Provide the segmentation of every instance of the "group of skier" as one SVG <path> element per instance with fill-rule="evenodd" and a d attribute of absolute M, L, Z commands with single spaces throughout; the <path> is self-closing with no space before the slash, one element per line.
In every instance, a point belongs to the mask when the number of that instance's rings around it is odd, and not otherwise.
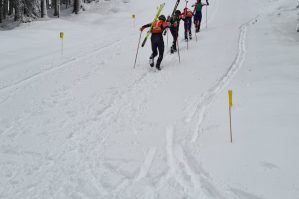
<path fill-rule="evenodd" d="M 154 68 L 154 58 L 159 54 L 156 64 L 156 69 L 161 70 L 160 66 L 163 59 L 164 51 L 164 45 L 163 34 L 166 34 L 167 29 L 169 29 L 173 38 L 173 42 L 170 51 L 172 53 L 176 52 L 177 48 L 179 32 L 180 21 L 182 20 L 184 23 L 184 27 L 185 33 L 184 31 L 185 40 L 187 41 L 192 39 L 192 34 L 191 30 L 192 26 L 192 17 L 193 17 L 195 28 L 196 33 L 200 31 L 200 26 L 202 18 L 202 6 L 208 6 L 209 4 L 208 0 L 204 0 L 207 2 L 202 4 L 201 0 L 196 0 L 196 3 L 191 6 L 194 7 L 193 11 L 187 7 L 187 0 L 186 5 L 182 12 L 179 10 L 177 10 L 177 7 L 180 1 L 181 0 L 177 0 L 174 11 L 171 15 L 166 18 L 162 13 L 157 19 L 150 23 L 142 26 L 140 29 L 141 33 L 145 28 L 150 28 L 151 38 L 151 43 L 152 53 L 150 57 L 150 66 Z"/>

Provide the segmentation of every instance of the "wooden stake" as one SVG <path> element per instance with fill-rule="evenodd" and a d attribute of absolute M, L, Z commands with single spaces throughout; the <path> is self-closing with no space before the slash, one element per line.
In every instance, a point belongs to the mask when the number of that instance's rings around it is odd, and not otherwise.
<path fill-rule="evenodd" d="M 232 93 L 233 95 L 232 90 L 230 90 L 228 91 L 229 101 L 229 116 L 230 130 L 230 140 L 232 144 L 232 125 L 231 114 L 231 110 L 233 105 L 232 98 Z"/>
<path fill-rule="evenodd" d="M 63 56 L 63 44 L 64 36 L 64 32 L 60 32 L 61 46 L 61 56 Z"/>
<path fill-rule="evenodd" d="M 231 107 L 229 107 L 229 113 L 230 127 L 230 140 L 232 144 L 232 128 L 231 115 Z"/>
<path fill-rule="evenodd" d="M 206 4 L 206 29 L 208 26 L 208 22 L 207 24 L 208 16 L 208 6 Z"/>
<path fill-rule="evenodd" d="M 61 41 L 61 56 L 63 56 L 63 38 Z"/>
<path fill-rule="evenodd" d="M 133 68 L 135 68 L 138 54 L 139 49 L 140 45 L 141 35 L 142 35 L 142 31 L 140 31 L 140 34 L 138 42 L 137 50 L 135 59 Z"/>

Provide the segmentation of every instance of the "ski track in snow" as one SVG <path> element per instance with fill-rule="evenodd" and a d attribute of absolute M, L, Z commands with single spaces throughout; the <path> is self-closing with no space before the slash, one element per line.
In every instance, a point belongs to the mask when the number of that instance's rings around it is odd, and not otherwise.
<path fill-rule="evenodd" d="M 52 176 L 50 181 L 55 179 L 56 175 L 52 172 L 62 166 L 54 162 L 64 162 L 68 155 L 72 151 L 80 155 L 84 159 L 95 150 L 97 145 L 104 145 L 110 134 L 108 133 L 102 134 L 97 132 L 104 132 L 113 123 L 118 121 L 117 115 L 120 109 L 128 109 L 133 106 L 129 99 L 131 95 L 135 94 L 137 90 L 142 90 L 146 99 L 147 94 L 163 81 L 165 77 L 163 77 L 164 72 L 163 70 L 152 79 L 148 72 L 144 73 L 125 90 L 119 91 L 112 95 L 111 101 L 100 110 L 95 110 L 91 107 L 88 108 L 87 115 L 94 115 L 92 120 L 84 120 L 84 116 L 69 114 L 70 119 L 62 124 L 63 127 L 71 127 L 69 135 L 63 144 L 66 145 L 65 149 L 54 156 L 49 155 L 46 159 L 40 157 L 39 165 L 45 165 L 38 169 L 40 177 L 36 176 L 41 179 L 45 176 Z M 203 194 L 201 190 L 203 188 L 201 180 L 202 174 L 196 173 L 188 161 L 182 146 L 176 146 L 174 142 L 174 127 L 169 127 L 166 131 L 166 136 L 167 146 L 166 144 L 167 160 L 169 169 L 165 175 L 160 176 L 158 183 L 147 192 L 151 194 L 153 189 L 157 192 L 170 181 L 174 180 L 174 184 L 180 188 L 179 192 L 186 198 L 190 198 L 199 193 Z M 99 181 L 94 165 L 87 163 L 80 163 L 77 167 L 83 169 L 84 179 L 80 179 L 80 175 L 76 180 L 81 187 L 81 191 L 72 193 L 71 197 L 94 198 L 97 196 L 106 196 L 111 195 L 111 191 L 120 192 L 127 189 L 146 177 L 156 153 L 156 148 L 150 148 L 138 172 L 131 178 L 124 175 L 122 180 L 114 186 L 108 187 Z M 84 55 L 78 58 L 73 58 L 57 66 L 33 75 L 8 86 L 0 88 L 0 92 L 11 91 L 9 96 L 12 96 L 22 86 L 44 76 L 82 60 L 94 55 L 106 48 L 112 48 L 121 41 L 117 41 L 94 51 L 93 53 Z M 65 102 L 69 100 L 66 96 L 69 89 L 58 91 L 50 101 L 63 97 Z M 163 63 L 169 63 L 178 60 L 167 53 Z M 20 119 L 13 122 L 16 124 L 20 123 L 31 115 L 22 115 Z M 101 164 L 102 169 L 106 169 L 110 170 L 114 173 L 118 171 Z M 65 181 L 64 186 L 76 186 L 75 184 Z M 33 184 L 28 189 L 32 191 L 34 187 L 38 187 L 38 184 Z M 72 126 L 74 121 L 78 121 L 78 125 Z M 212 187 L 213 191 L 215 193 L 216 187 Z M 8 127 L 4 133 L 10 131 Z M 183 46 L 182 51 L 187 49 Z M 49 170 L 49 166 L 54 168 Z M 83 143 L 89 143 L 85 146 Z M 6 98 L 2 103 L 9 98 Z"/>
<path fill-rule="evenodd" d="M 0 92 L 11 91 L 7 97 L 4 100 L 0 101 L 0 105 L 10 98 L 10 97 L 14 95 L 15 91 L 16 93 L 20 87 L 26 84 L 43 77 L 59 70 L 65 67 L 71 66 L 73 64 L 88 58 L 89 57 L 93 56 L 102 51 L 111 48 L 115 48 L 115 46 L 120 44 L 122 40 L 117 40 L 103 46 L 81 56 L 79 56 L 75 58 L 70 58 L 67 60 L 62 62 L 62 63 L 43 71 L 37 73 L 25 78 L 18 81 L 10 85 L 4 86 L 0 88 Z"/>
<path fill-rule="evenodd" d="M 105 132 L 105 129 L 118 120 L 118 113 L 120 109 L 132 107 L 132 103 L 130 101 L 130 97 L 136 93 L 136 90 L 141 90 L 144 92 L 154 89 L 144 87 L 149 85 L 150 87 L 154 88 L 163 80 L 162 75 L 157 73 L 158 81 L 152 82 L 154 78 L 150 78 L 150 73 L 145 72 L 128 87 L 124 91 L 119 91 L 112 95 L 111 101 L 104 106 L 101 110 L 94 110 L 92 106 L 88 108 L 87 114 L 94 118 L 90 120 L 85 120 L 83 116 L 71 113 L 69 114 L 70 118 L 62 123 L 62 127 L 70 127 L 69 131 L 70 133 L 63 144 L 66 146 L 64 150 L 56 154 L 43 160 L 39 160 L 39 165 L 46 165 L 39 169 L 40 173 L 44 173 L 41 177 L 45 175 L 50 176 L 56 176 L 51 172 L 56 170 L 55 167 L 59 166 L 53 162 L 63 162 L 67 153 L 65 152 L 71 153 L 71 151 L 78 152 L 78 148 L 83 159 L 87 153 L 92 153 L 96 145 L 104 144 L 109 135 L 109 132 L 102 134 L 97 134 L 97 132 Z M 141 167 L 139 174 L 133 179 L 124 178 L 124 180 L 113 188 L 113 190 L 124 190 L 124 188 L 145 177 L 155 153 L 155 149 L 154 148 L 150 150 L 148 155 L 145 159 L 144 163 Z M 87 165 L 83 166 L 78 165 L 79 168 L 86 167 L 88 172 L 84 174 L 90 178 L 89 186 L 92 186 L 97 191 L 99 195 L 109 195 L 110 190 L 106 188 L 100 183 L 92 179 L 96 179 L 99 177 L 92 172 L 93 168 Z M 72 99 L 68 99 L 67 94 L 71 88 L 69 88 L 58 91 L 49 101 L 56 101 L 56 99 L 64 98 L 61 103 L 61 105 L 64 109 L 68 109 L 64 104 Z M 26 115 L 21 115 L 19 119 L 14 121 L 14 122 L 9 129 L 8 127 L 2 135 L 11 130 L 13 126 L 17 126 L 28 118 L 34 113 L 29 113 Z M 5 89 L 11 89 L 15 87 L 20 86 L 45 74 L 56 71 L 56 68 L 43 73 Z M 76 62 L 76 60 L 63 64 L 66 65 Z M 96 95 L 95 97 L 96 101 L 100 100 Z M 78 121 L 76 125 L 73 125 L 74 121 Z M 93 129 L 97 129 L 94 134 L 90 134 L 95 130 Z M 90 143 L 84 147 L 84 143 Z M 49 170 L 49 166 L 54 168 Z M 146 98 L 146 92 L 143 96 Z M 33 189 L 37 184 L 32 186 Z M 86 138 L 86 131 L 88 135 Z M 50 162 L 48 163 L 41 163 L 43 162 Z M 93 104 L 89 105 L 93 106 Z"/>
<path fill-rule="evenodd" d="M 71 139 L 68 142 L 71 148 L 81 148 L 81 155 L 83 159 L 88 154 L 92 154 L 98 145 L 105 145 L 106 141 L 111 134 L 106 129 L 114 123 L 118 123 L 118 113 L 120 109 L 128 109 L 133 108 L 132 102 L 130 102 L 130 96 L 135 94 L 137 90 L 141 90 L 145 93 L 143 96 L 146 98 L 148 90 L 154 90 L 150 88 L 145 88 L 145 86 L 149 86 L 155 88 L 164 78 L 158 78 L 156 82 L 148 83 L 154 79 L 149 78 L 149 73 L 144 73 L 143 75 L 124 91 L 116 94 L 112 97 L 112 101 L 102 110 L 91 114 L 96 114 L 94 120 L 84 121 L 79 123 L 81 129 L 85 129 L 82 133 L 76 134 L 71 135 Z M 155 150 L 153 147 L 149 152 L 144 161 L 144 164 L 140 166 L 140 172 L 136 176 L 132 178 L 124 177 L 122 181 L 119 184 L 109 188 L 106 192 L 107 194 L 113 190 L 119 192 L 116 190 L 124 190 L 143 178 L 145 177 L 153 159 L 155 154 Z M 95 170 L 92 165 L 87 166 L 91 170 Z M 86 138 L 86 132 L 88 132 L 88 136 Z M 84 145 L 84 143 L 89 143 L 88 145 Z M 163 75 L 156 74 L 160 77 Z M 75 128 L 72 132 L 76 132 Z M 98 132 L 106 132 L 103 134 Z M 102 187 L 102 184 L 97 186 Z M 130 116 L 133 117 L 134 113 Z M 138 114 L 138 111 L 134 112 Z M 94 129 L 98 129 L 95 132 Z M 98 178 L 95 175 L 94 178 Z M 106 167 L 102 165 L 104 168 Z"/>
<path fill-rule="evenodd" d="M 150 168 L 154 158 L 156 151 L 156 147 L 155 149 L 154 147 L 150 149 L 146 157 L 143 165 L 142 165 L 139 173 L 135 180 L 136 181 L 138 181 L 146 176 Z"/>
<path fill-rule="evenodd" d="M 196 171 L 198 164 L 192 159 L 190 155 L 187 155 L 183 147 L 178 144 L 175 145 L 174 140 L 174 127 L 171 126 L 166 129 L 166 142 L 167 140 L 166 149 L 168 169 L 165 175 L 160 176 L 158 182 L 154 184 L 152 188 L 155 192 L 159 192 L 167 183 L 168 185 L 170 181 L 180 188 L 179 192 L 186 198 L 191 198 L 195 195 L 201 194 L 201 197 L 213 196 L 219 198 L 228 198 L 219 193 L 225 193 L 225 191 L 218 191 L 219 187 L 225 186 L 223 185 L 219 186 L 219 185 L 216 186 L 212 179 L 207 176 L 204 171 Z M 127 179 L 112 189 L 118 191 L 127 189 L 139 181 L 146 176 L 149 169 L 154 158 L 156 152 L 156 148 L 151 148 L 145 158 L 143 165 L 140 166 L 140 170 L 138 174 L 132 179 Z M 148 73 L 143 77 L 141 77 L 140 81 L 153 81 L 158 85 L 164 79 L 162 75 L 156 74 L 161 76 L 158 78 L 152 79 L 152 77 L 147 75 Z M 166 55 L 164 61 L 168 66 L 171 61 L 175 61 L 178 59 L 174 56 L 170 56 Z M 144 89 L 144 85 L 133 84 L 131 89 L 135 89 L 139 86 L 143 88 L 143 91 L 151 89 L 145 88 Z M 122 99 L 116 103 L 110 105 L 110 108 L 114 107 L 115 108 L 122 106 L 118 104 Z M 101 144 L 105 144 L 104 143 L 106 139 L 103 139 Z M 111 109 L 106 112 L 111 114 Z M 128 102 L 121 102 L 124 104 L 130 103 Z M 110 122 L 106 121 L 104 126 Z M 125 95 L 128 95 L 128 90 Z M 193 164 L 189 163 L 193 161 Z M 234 198 L 231 195 L 230 198 Z"/>
<path fill-rule="evenodd" d="M 229 188 L 224 184 L 220 182 L 215 182 L 200 166 L 188 151 L 186 146 L 184 147 L 179 143 L 175 143 L 174 138 L 175 127 L 171 126 L 166 129 L 166 137 L 167 143 L 166 148 L 168 167 L 167 173 L 161 176 L 154 190 L 157 192 L 166 184 L 170 181 L 176 185 L 183 198 L 193 198 L 195 195 L 200 198 L 239 198 L 239 195 L 232 191 L 228 191 Z M 195 129 L 192 138 L 189 142 L 193 143 L 197 140 L 202 123 L 209 107 L 213 102 L 217 95 L 225 88 L 242 66 L 245 60 L 247 51 L 246 50 L 246 39 L 248 26 L 254 21 L 255 21 L 257 17 L 240 26 L 237 55 L 225 74 L 206 92 L 201 96 L 201 100 L 197 100 L 192 106 L 188 107 L 186 113 L 190 112 L 190 114 L 186 116 L 185 123 L 192 125 L 191 129 Z"/>
<path fill-rule="evenodd" d="M 83 121 L 83 123 L 79 123 L 82 129 L 85 129 L 82 134 L 75 134 L 70 136 L 72 142 L 70 142 L 73 146 L 70 148 L 78 148 L 73 145 L 77 141 L 77 146 L 81 149 L 83 158 L 86 154 L 84 153 L 91 153 L 97 145 L 104 145 L 110 135 L 108 131 L 106 134 L 98 134 L 96 132 L 102 132 L 113 123 L 118 122 L 117 114 L 120 109 L 127 109 L 134 105 L 130 101 L 130 96 L 135 94 L 137 89 L 138 90 L 145 93 L 141 95 L 146 98 L 147 94 L 163 81 L 165 77 L 163 76 L 164 71 L 163 70 L 152 77 L 148 72 L 143 74 L 124 91 L 117 93 L 112 97 L 112 101 L 105 106 L 102 110 L 97 112 L 94 120 L 87 121 Z M 170 169 L 165 176 L 161 176 L 159 182 L 155 187 L 156 192 L 162 188 L 169 179 L 174 178 L 181 188 L 182 186 L 182 192 L 184 196 L 190 191 L 188 187 L 192 184 L 192 187 L 198 187 L 200 178 L 194 179 L 190 182 L 186 177 L 188 178 L 194 174 L 190 168 L 187 161 L 183 161 L 182 156 L 180 161 L 175 160 L 173 148 L 173 129 L 170 127 L 167 131 L 167 150 L 168 164 Z M 143 165 L 140 166 L 140 171 L 132 178 L 124 177 L 122 181 L 118 184 L 106 191 L 104 195 L 108 194 L 112 189 L 116 192 L 127 189 L 141 180 L 146 177 L 148 171 L 154 158 L 156 149 L 152 147 L 145 158 Z M 166 55 L 164 60 L 169 66 L 169 63 L 178 60 L 175 56 Z M 89 143 L 89 145 L 82 148 L 83 145 L 79 143 Z M 85 132 L 90 132 L 88 138 L 86 138 Z M 101 190 L 103 187 L 101 184 L 96 186 Z M 94 129 L 98 130 L 93 134 L 90 134 Z M 183 173 L 181 165 L 186 168 Z M 193 194 L 198 193 L 197 189 Z M 91 166 L 89 170 L 94 170 Z M 135 113 L 131 112 L 132 117 Z M 177 150 L 181 150 L 180 154 L 183 154 L 181 149 Z M 77 132 L 75 130 L 71 132 Z M 95 175 L 94 178 L 98 178 Z M 135 114 L 138 113 L 136 110 Z"/>
<path fill-rule="evenodd" d="M 209 90 L 202 94 L 199 100 L 195 100 L 197 101 L 190 104 L 194 104 L 187 108 L 187 112 L 191 113 L 185 118 L 185 122 L 188 123 L 195 121 L 196 126 L 192 129 L 195 129 L 192 137 L 191 142 L 195 142 L 199 135 L 201 128 L 202 123 L 209 107 L 213 102 L 216 97 L 228 84 L 236 74 L 242 66 L 245 60 L 247 51 L 246 48 L 246 44 L 247 30 L 250 24 L 258 18 L 256 16 L 255 18 L 244 24 L 240 26 L 240 31 L 238 45 L 238 51 L 236 56 L 234 60 L 228 70 Z"/>
<path fill-rule="evenodd" d="M 73 198 L 97 198 L 100 196 L 107 198 L 115 196 L 125 190 L 129 189 L 146 178 L 157 153 L 157 148 L 153 147 L 149 148 L 143 161 L 140 165 L 138 171 L 131 175 L 126 174 L 118 169 L 101 163 L 97 165 L 98 162 L 89 160 L 92 156 L 99 148 L 96 146 L 105 145 L 106 141 L 111 135 L 107 129 L 114 123 L 122 124 L 117 114 L 122 110 L 128 110 L 133 115 L 127 120 L 133 120 L 138 117 L 138 110 L 135 110 L 130 98 L 138 92 L 146 100 L 147 96 L 162 82 L 165 80 L 166 71 L 162 71 L 155 73 L 144 72 L 129 86 L 123 90 L 118 91 L 112 94 L 111 99 L 101 109 L 93 110 L 93 103 L 90 103 L 85 114 L 89 116 L 86 118 L 77 113 L 69 113 L 70 119 L 62 123 L 62 126 L 71 128 L 70 133 L 63 144 L 66 145 L 63 151 L 58 151 L 58 154 L 47 157 L 40 157 L 40 154 L 25 154 L 33 158 L 39 159 L 39 165 L 45 165 L 39 169 L 40 181 L 46 176 L 55 182 L 55 177 L 60 174 L 55 174 L 55 170 L 59 170 L 60 165 L 54 162 L 66 162 L 69 157 L 74 151 L 78 155 L 78 159 L 88 160 L 86 161 L 78 161 L 77 169 L 84 171 L 80 174 L 85 178 L 76 177 L 77 184 L 71 182 L 74 177 L 70 173 L 70 180 L 64 183 L 65 187 L 61 187 L 58 194 L 63 191 L 63 188 L 68 189 L 75 188 L 72 186 L 81 186 L 81 191 L 76 187 L 74 191 L 69 196 Z M 234 195 L 227 195 L 225 185 L 214 182 L 200 166 L 192 156 L 187 147 L 175 141 L 175 129 L 176 125 L 171 125 L 166 128 L 165 134 L 166 140 L 165 149 L 168 169 L 166 173 L 159 176 L 157 182 L 148 187 L 147 194 L 148 198 L 158 198 L 152 193 L 157 193 L 167 184 L 173 185 L 184 198 L 234 198 Z M 241 67 L 246 57 L 246 39 L 247 29 L 252 20 L 240 26 L 240 32 L 238 44 L 238 52 L 233 62 L 226 73 L 206 92 L 186 110 L 192 114 L 187 115 L 184 122 L 191 126 L 195 125 L 195 130 L 191 139 L 191 143 L 195 142 L 198 138 L 202 123 L 209 107 L 217 96 L 235 75 Z M 22 86 L 26 84 L 76 62 L 85 59 L 98 53 L 107 48 L 113 48 L 121 42 L 120 40 L 100 48 L 89 54 L 68 61 L 48 70 L 41 72 L 8 86 L 0 88 L 0 92 L 10 91 L 11 96 Z M 121 176 L 119 181 L 111 186 L 99 181 L 99 172 L 106 170 L 117 175 Z M 66 89 L 58 92 L 51 100 L 55 100 L 56 98 L 65 97 L 61 105 L 63 108 L 63 102 L 68 101 L 67 93 L 71 89 Z M 175 56 L 169 56 L 168 52 L 163 61 L 169 65 L 179 59 Z M 14 125 L 20 123 L 31 115 L 22 115 L 11 127 L 6 129 L 3 134 L 10 131 Z M 101 96 L 95 96 L 93 101 L 97 102 L 101 101 Z M 32 189 L 39 184 L 32 184 L 28 189 Z M 240 195 L 244 197 L 245 193 L 239 191 Z M 61 164 L 68 170 L 67 165 Z M 17 155 L 24 155 L 24 151 Z M 218 1 L 215 1 L 217 6 L 218 10 Z M 76 173 L 75 167 L 74 171 L 68 171 Z M 183 48 L 180 50 L 187 50 Z"/>
<path fill-rule="evenodd" d="M 158 181 L 153 187 L 153 191 L 158 193 L 165 185 L 169 185 L 174 186 L 176 190 L 182 198 L 210 198 L 210 197 L 219 199 L 230 198 L 230 199 L 235 198 L 232 194 L 227 192 L 227 189 L 225 185 L 219 182 L 215 182 L 201 167 L 192 156 L 190 152 L 187 152 L 187 148 L 185 148 L 179 143 L 175 142 L 175 130 L 173 126 L 166 127 L 166 145 L 167 163 L 168 167 L 167 171 L 164 175 L 160 176 Z"/>
<path fill-rule="evenodd" d="M 53 156 L 44 158 L 40 156 L 37 165 L 45 165 L 40 168 L 36 177 L 42 179 L 46 174 L 51 182 L 50 176 L 54 176 L 56 174 L 52 172 L 58 169 L 59 166 L 53 162 L 63 162 L 67 155 L 66 154 L 80 150 L 83 158 L 85 157 L 86 153 L 92 152 L 94 146 L 105 142 L 108 134 L 102 135 L 91 135 L 90 132 L 97 128 L 97 132 L 101 132 L 112 123 L 117 120 L 117 112 L 122 108 L 130 106 L 128 95 L 129 92 L 139 87 L 138 84 L 142 83 L 148 75 L 148 73 L 144 73 L 125 90 L 119 91 L 112 95 L 111 101 L 100 110 L 94 110 L 91 104 L 86 113 L 95 119 L 86 120 L 81 116 L 73 113 L 69 113 L 70 119 L 62 122 L 62 128 L 66 127 L 70 127 L 69 132 L 71 132 L 63 144 L 66 145 L 65 149 L 59 152 Z M 53 72 L 57 72 L 58 69 L 90 56 L 92 56 L 89 54 L 59 66 L 59 68 L 49 69 L 51 70 L 35 75 L 35 76 L 20 82 L 4 89 L 13 89 L 23 85 L 42 76 Z M 110 194 L 108 189 L 104 187 L 101 183 L 97 182 L 98 176 L 93 173 L 91 168 L 87 169 L 86 176 L 89 176 L 90 181 L 88 186 L 92 186 L 99 195 L 106 195 Z M 67 96 L 71 88 L 65 88 L 67 89 L 60 90 L 47 101 L 58 101 L 62 98 L 61 106 L 64 109 L 68 109 L 66 105 L 67 101 L 71 101 Z M 1 135 L 5 134 L 34 114 L 33 112 L 20 115 L 19 119 L 14 121 Z M 150 165 L 151 160 L 150 159 L 154 154 L 154 150 L 151 150 L 148 157 L 145 161 L 143 169 L 141 169 L 140 174 L 136 177 L 139 179 L 145 176 L 147 171 L 146 170 Z M 113 43 L 105 48 L 114 47 L 116 43 Z M 85 141 L 91 144 L 88 146 L 83 146 Z M 102 48 L 91 54 L 96 54 L 104 48 Z M 75 132 L 81 132 L 84 128 L 83 134 L 75 134 Z M 39 185 L 37 184 L 31 186 L 30 190 Z M 96 95 L 94 100 L 101 100 Z M 123 184 L 120 184 L 114 188 L 119 188 Z M 74 120 L 78 122 L 76 125 L 73 125 Z M 89 138 L 86 138 L 86 131 L 89 135 Z M 77 166 L 80 168 L 90 166 L 81 166 Z M 146 80 L 145 85 L 150 85 Z M 17 152 L 18 156 L 22 154 Z M 37 177 L 42 173 L 41 177 Z M 50 166 L 52 169 L 48 170 Z M 81 81 L 80 79 L 77 84 Z M 10 93 L 11 97 L 12 93 Z"/>

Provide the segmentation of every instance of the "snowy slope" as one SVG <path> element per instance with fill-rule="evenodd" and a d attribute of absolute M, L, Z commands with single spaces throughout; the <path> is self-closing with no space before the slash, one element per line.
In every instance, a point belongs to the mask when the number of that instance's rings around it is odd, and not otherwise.
<path fill-rule="evenodd" d="M 145 48 L 140 49 L 136 69 L 133 65 L 139 36 L 138 27 L 151 21 L 160 0 L 148 1 L 131 0 L 126 3 L 115 0 L 96 3 L 78 16 L 69 16 L 26 24 L 14 30 L 0 32 L 0 59 L 0 198 L 18 199 L 49 198 L 61 199 L 70 198 L 129 198 L 229 198 L 253 199 L 266 198 L 276 199 L 286 198 L 295 199 L 299 195 L 298 148 L 297 121 L 299 110 L 296 104 L 298 100 L 298 35 L 295 31 L 297 14 L 296 3 L 290 0 L 243 0 L 211 1 L 208 10 L 208 29 L 203 18 L 203 30 L 189 44 L 189 49 L 184 41 L 180 41 L 181 64 L 177 55 L 171 55 L 166 51 L 160 72 L 149 69 L 148 58 L 151 52 L 149 42 Z M 233 122 L 234 144 L 229 143 L 227 88 L 232 88 L 234 92 Z M 63 56 L 61 52 L 61 42 L 58 37 L 60 31 L 65 32 Z M 170 13 L 174 2 L 166 0 L 165 14 Z M 136 14 L 136 22 L 132 21 L 131 14 Z M 172 41 L 169 34 L 169 47 Z"/>
<path fill-rule="evenodd" d="M 299 50 L 298 46 L 299 36 L 294 29 L 297 17 L 298 9 L 294 9 L 297 2 L 287 1 L 278 1 L 262 11 L 256 20 L 251 24 L 247 34 L 246 60 L 238 74 L 228 86 L 234 90 L 235 106 L 233 110 L 233 126 L 234 142 L 232 146 L 222 144 L 224 140 L 229 141 L 229 127 L 227 119 L 223 119 L 229 112 L 223 108 L 229 102 L 222 100 L 227 98 L 227 91 L 222 92 L 209 113 L 202 128 L 203 135 L 200 140 L 203 167 L 208 169 L 211 175 L 224 180 L 235 187 L 231 190 L 242 198 L 298 198 L 299 192 L 299 162 L 297 157 L 298 147 L 298 124 L 299 112 L 298 99 L 299 95 L 298 84 L 298 67 L 299 63 L 298 54 Z"/>

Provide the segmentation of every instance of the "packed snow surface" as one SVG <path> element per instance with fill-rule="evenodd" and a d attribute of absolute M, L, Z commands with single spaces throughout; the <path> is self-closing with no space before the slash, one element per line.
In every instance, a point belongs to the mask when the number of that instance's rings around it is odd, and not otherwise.
<path fill-rule="evenodd" d="M 296 0 L 211 0 L 208 9 L 203 8 L 202 31 L 187 44 L 183 39 L 183 23 L 181 27 L 179 43 L 180 51 L 180 63 L 178 54 L 169 54 L 172 39 L 170 33 L 164 37 L 166 49 L 160 71 L 150 68 L 148 62 L 151 52 L 149 40 L 144 48 L 140 47 L 136 67 L 133 68 L 140 33 L 139 27 L 151 21 L 159 4 L 165 2 L 164 15 L 170 14 L 174 5 L 174 0 L 108 0 L 86 6 L 86 11 L 76 15 L 64 15 L 59 19 L 51 18 L 22 25 L 12 30 L 0 31 L 0 199 L 7 199 L 118 199 L 223 199 L 297 199 L 299 195 L 299 104 L 299 34 L 296 30 L 299 11 Z M 227 90 L 233 89 L 232 126 L 233 143 L 230 142 L 230 134 Z M 66 35 L 63 41 L 59 39 L 60 31 Z M 178 9 L 184 8 L 186 2 L 182 1 Z M 188 6 L 195 2 L 189 1 Z"/>

